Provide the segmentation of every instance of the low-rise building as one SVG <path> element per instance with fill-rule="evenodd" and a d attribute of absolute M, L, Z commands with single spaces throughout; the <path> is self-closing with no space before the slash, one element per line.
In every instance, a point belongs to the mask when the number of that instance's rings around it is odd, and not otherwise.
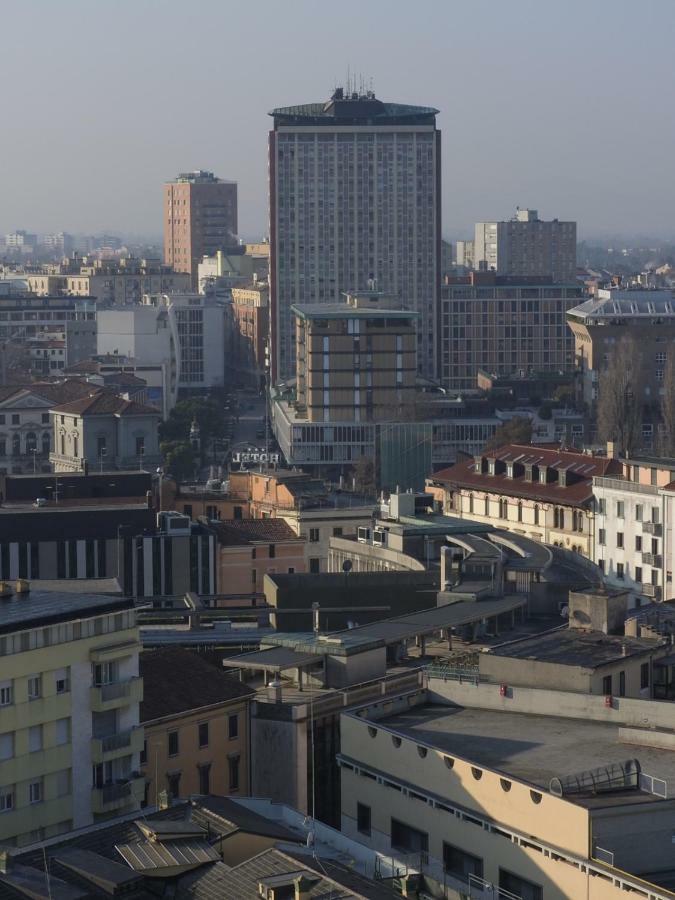
<path fill-rule="evenodd" d="M 34 590 L 26 580 L 17 582 L 15 587 L 2 583 L 0 643 L 0 844 L 20 847 L 138 808 L 143 795 L 143 781 L 138 772 L 144 732 L 139 724 L 139 704 L 143 693 L 138 671 L 139 639 L 133 600 L 111 596 Z"/>
<path fill-rule="evenodd" d="M 445 513 L 492 524 L 498 528 L 507 529 L 545 543 L 575 551 L 591 559 L 594 553 L 595 511 L 593 497 L 593 477 L 621 474 L 621 463 L 616 459 L 588 455 L 579 451 L 554 449 L 542 446 L 513 444 L 500 447 L 436 473 L 427 480 L 427 491 L 435 494 Z"/>
<path fill-rule="evenodd" d="M 279 572 L 300 573 L 307 571 L 307 538 L 298 536 L 282 518 L 267 518 L 262 519 L 230 519 L 209 523 L 217 538 L 218 554 L 218 589 L 221 594 L 262 596 L 265 575 Z"/>
<path fill-rule="evenodd" d="M 122 469 L 154 467 L 161 463 L 158 441 L 158 428 L 161 416 L 158 409 L 127 400 L 109 392 L 90 388 L 89 395 L 67 403 L 51 406 L 50 413 L 54 438 L 54 450 L 49 456 L 56 472 L 87 471 L 96 467 Z"/>
<path fill-rule="evenodd" d="M 668 704 L 626 699 L 608 706 L 604 697 L 495 684 L 464 683 L 430 677 L 427 690 L 412 691 L 342 714 L 340 754 L 343 832 L 366 842 L 371 848 L 405 858 L 430 895 L 456 898 L 468 896 L 564 900 L 583 897 L 611 900 L 639 895 L 660 900 L 673 897 L 670 871 L 663 867 L 671 852 L 673 801 L 669 786 L 675 778 L 671 741 L 675 738 Z M 655 743 L 653 729 L 658 727 L 661 738 Z"/>
<path fill-rule="evenodd" d="M 249 702 L 255 692 L 233 676 L 225 673 L 195 653 L 179 648 L 143 652 L 139 666 L 145 687 L 140 713 L 145 735 L 141 764 L 146 781 L 146 804 L 157 806 L 160 792 L 166 791 L 173 800 L 198 795 L 249 795 L 250 761 Z"/>

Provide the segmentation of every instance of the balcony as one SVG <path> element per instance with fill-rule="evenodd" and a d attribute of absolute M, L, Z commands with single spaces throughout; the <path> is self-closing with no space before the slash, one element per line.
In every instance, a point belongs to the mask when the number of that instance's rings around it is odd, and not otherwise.
<path fill-rule="evenodd" d="M 121 757 L 140 752 L 143 748 L 144 732 L 143 727 L 136 727 L 100 738 L 94 738 L 91 743 L 92 763 L 96 764 L 109 761 Z"/>
<path fill-rule="evenodd" d="M 645 522 L 643 525 L 643 533 L 651 535 L 655 537 L 662 537 L 662 527 L 661 523 L 651 522 Z"/>
<path fill-rule="evenodd" d="M 110 813 L 133 804 L 138 806 L 143 798 L 145 789 L 145 778 L 135 774 L 127 780 L 98 787 L 92 788 L 92 812 L 96 815 Z"/>
<path fill-rule="evenodd" d="M 660 554 L 642 553 L 642 563 L 654 567 L 661 567 L 662 563 L 662 558 Z"/>
<path fill-rule="evenodd" d="M 142 702 L 143 696 L 143 680 L 139 676 L 126 681 L 95 686 L 90 689 L 90 699 L 92 712 L 103 712 Z"/>
<path fill-rule="evenodd" d="M 644 596 L 651 598 L 658 601 L 662 600 L 662 588 L 658 585 L 654 585 L 650 583 L 643 583 L 641 587 L 641 591 Z"/>

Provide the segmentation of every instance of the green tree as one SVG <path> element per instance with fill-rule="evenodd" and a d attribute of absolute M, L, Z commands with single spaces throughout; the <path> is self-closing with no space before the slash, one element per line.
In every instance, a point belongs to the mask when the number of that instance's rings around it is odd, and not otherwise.
<path fill-rule="evenodd" d="M 498 427 L 493 435 L 484 446 L 483 452 L 494 449 L 507 444 L 527 444 L 531 442 L 532 436 L 532 424 L 530 418 L 517 416 L 508 420 Z"/>
<path fill-rule="evenodd" d="M 164 462 L 164 466 L 167 473 L 175 478 L 177 482 L 184 481 L 193 477 L 197 466 L 197 461 L 195 457 L 195 452 L 188 441 L 165 441 L 160 444 L 160 449 Z"/>
<path fill-rule="evenodd" d="M 224 436 L 227 419 L 223 406 L 216 398 L 189 398 L 178 402 L 175 406 L 167 420 L 160 425 L 160 441 L 184 441 L 188 439 L 192 422 L 196 420 L 199 426 L 202 448 L 206 448 L 213 438 L 219 438 Z"/>

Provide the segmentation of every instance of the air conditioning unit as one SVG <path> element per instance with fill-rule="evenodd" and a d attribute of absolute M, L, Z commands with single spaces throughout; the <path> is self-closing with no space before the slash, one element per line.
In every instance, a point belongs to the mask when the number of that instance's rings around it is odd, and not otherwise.
<path fill-rule="evenodd" d="M 357 529 L 357 541 L 364 543 L 369 543 L 371 535 L 371 528 L 363 526 L 359 526 Z"/>
<path fill-rule="evenodd" d="M 373 544 L 384 547 L 386 544 L 386 530 L 381 527 L 376 527 L 373 532 L 372 538 Z"/>

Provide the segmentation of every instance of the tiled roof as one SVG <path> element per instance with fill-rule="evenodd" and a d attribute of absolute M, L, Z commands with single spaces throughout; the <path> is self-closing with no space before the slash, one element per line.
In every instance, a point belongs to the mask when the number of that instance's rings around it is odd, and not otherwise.
<path fill-rule="evenodd" d="M 53 407 L 54 412 L 80 416 L 105 415 L 131 416 L 136 415 L 159 415 L 158 409 L 132 401 L 126 400 L 111 392 L 96 390 L 89 386 L 89 396 Z"/>
<path fill-rule="evenodd" d="M 254 692 L 236 678 L 227 674 L 191 651 L 176 647 L 169 649 L 146 651 L 140 656 L 140 673 L 144 680 L 144 697 L 140 709 L 140 720 L 146 723 L 156 719 L 180 714 L 189 710 L 252 696 Z"/>
<path fill-rule="evenodd" d="M 275 518 L 263 518 L 259 519 L 240 519 L 222 520 L 217 523 L 210 523 L 217 534 L 219 542 L 225 546 L 242 545 L 257 542 L 271 543 L 302 540 L 283 519 Z"/>
<path fill-rule="evenodd" d="M 473 488 L 500 495 L 520 497 L 575 506 L 583 506 L 589 502 L 593 494 L 592 480 L 594 476 L 622 473 L 622 466 L 619 460 L 585 454 L 580 451 L 555 449 L 546 446 L 510 444 L 482 454 L 483 459 L 496 461 L 504 465 L 493 475 L 478 470 L 475 460 L 467 460 L 435 473 L 430 480 L 446 485 L 464 488 Z M 567 472 L 568 483 L 564 485 L 557 481 L 540 483 L 535 476 L 531 482 L 525 479 L 525 465 L 537 469 L 544 466 L 558 473 Z M 514 463 L 514 475 L 510 478 L 505 471 L 505 463 Z"/>

